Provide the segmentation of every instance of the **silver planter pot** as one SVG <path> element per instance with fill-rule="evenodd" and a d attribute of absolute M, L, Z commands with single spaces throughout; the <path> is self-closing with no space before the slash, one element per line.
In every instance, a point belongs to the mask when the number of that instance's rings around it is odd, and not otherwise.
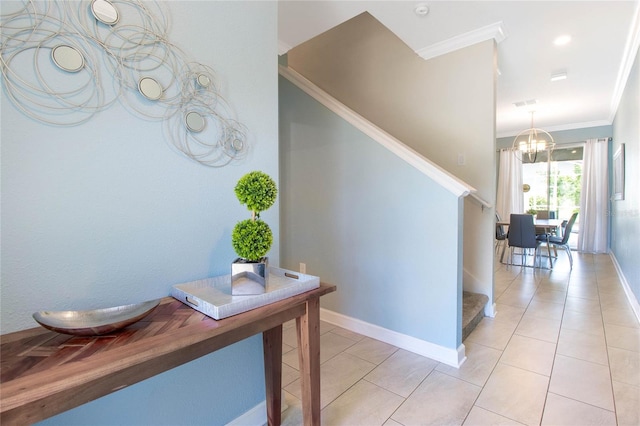
<path fill-rule="evenodd" d="M 232 295 L 255 295 L 265 293 L 268 282 L 268 257 L 264 257 L 257 261 L 251 261 L 241 258 L 237 258 L 232 264 L 231 283 Z"/>

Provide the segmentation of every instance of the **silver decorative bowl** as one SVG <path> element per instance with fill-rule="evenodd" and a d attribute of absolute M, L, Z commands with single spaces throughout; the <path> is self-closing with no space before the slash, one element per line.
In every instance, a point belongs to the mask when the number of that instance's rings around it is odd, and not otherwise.
<path fill-rule="evenodd" d="M 147 315 L 159 305 L 161 299 L 157 299 L 136 304 L 126 305 L 115 307 L 92 310 L 78 311 L 41 311 L 33 314 L 34 320 L 47 329 L 66 334 L 86 336 L 91 336 L 107 334 L 121 329 L 138 321 Z"/>

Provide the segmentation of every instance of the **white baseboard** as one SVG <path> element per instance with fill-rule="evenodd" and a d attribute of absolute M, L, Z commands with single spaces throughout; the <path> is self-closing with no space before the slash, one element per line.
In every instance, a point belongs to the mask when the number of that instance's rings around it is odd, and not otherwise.
<path fill-rule="evenodd" d="M 266 400 L 261 402 L 257 405 L 240 416 L 228 423 L 226 426 L 263 426 L 267 424 L 266 405 Z"/>
<path fill-rule="evenodd" d="M 328 310 L 321 307 L 320 312 L 321 320 L 369 337 L 452 366 L 458 368 L 466 361 L 465 347 L 462 343 L 456 350 L 444 347 L 378 326 Z M 262 426 L 267 424 L 266 407 L 266 400 L 262 402 L 227 424 L 227 426 Z M 282 398 L 284 412 L 286 408 L 284 394 Z"/>
<path fill-rule="evenodd" d="M 266 406 L 266 400 L 264 400 L 237 418 L 226 424 L 226 426 L 266 426 L 268 422 Z M 283 390 L 281 399 L 282 403 L 281 411 L 284 412 L 288 407 L 285 401 L 285 395 Z"/>
<path fill-rule="evenodd" d="M 321 320 L 360 334 L 435 360 L 454 367 L 459 368 L 466 360 L 465 351 L 465 347 L 462 343 L 457 349 L 448 348 L 419 339 L 350 317 L 322 308 L 320 310 Z"/>
<path fill-rule="evenodd" d="M 613 262 L 625 293 L 633 311 L 638 321 L 640 322 L 640 304 L 637 298 L 631 289 L 627 280 L 613 252 L 610 252 L 609 254 Z"/>
<path fill-rule="evenodd" d="M 490 304 L 492 303 L 487 303 L 485 307 L 485 316 L 493 318 L 496 316 L 497 312 L 497 307 L 496 303 Z"/>
<path fill-rule="evenodd" d="M 476 293 L 485 294 L 487 289 L 483 285 L 483 284 L 476 276 L 472 274 L 465 268 L 463 268 L 463 290 L 466 291 Z"/>

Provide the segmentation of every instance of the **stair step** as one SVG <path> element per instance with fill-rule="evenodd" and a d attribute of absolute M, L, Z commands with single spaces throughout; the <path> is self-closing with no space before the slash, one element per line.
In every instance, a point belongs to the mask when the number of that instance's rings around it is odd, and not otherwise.
<path fill-rule="evenodd" d="M 484 308 L 489 299 L 487 295 L 463 291 L 463 310 L 462 333 L 462 341 L 464 341 L 480 322 L 484 316 Z"/>

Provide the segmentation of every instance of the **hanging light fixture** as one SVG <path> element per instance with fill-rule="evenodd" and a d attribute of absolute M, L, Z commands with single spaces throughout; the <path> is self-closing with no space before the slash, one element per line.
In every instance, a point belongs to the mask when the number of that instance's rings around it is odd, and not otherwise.
<path fill-rule="evenodd" d="M 555 143 L 553 137 L 546 131 L 534 127 L 534 111 L 531 111 L 531 127 L 518 133 L 514 139 L 512 148 L 515 150 L 516 156 L 519 160 L 528 159 L 528 162 L 535 163 L 539 152 L 547 151 L 550 153 L 555 147 Z"/>

